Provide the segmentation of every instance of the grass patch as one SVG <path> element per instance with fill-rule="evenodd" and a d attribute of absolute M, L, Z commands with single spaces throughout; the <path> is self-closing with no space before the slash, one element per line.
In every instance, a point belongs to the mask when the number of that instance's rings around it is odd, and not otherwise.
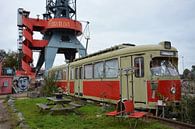
<path fill-rule="evenodd" d="M 76 111 L 74 112 L 70 112 L 63 115 L 51 115 L 48 113 L 40 113 L 38 107 L 37 109 L 36 103 L 45 103 L 47 100 L 44 98 L 39 98 L 37 99 L 30 99 L 16 100 L 15 103 L 17 109 L 22 112 L 29 127 L 33 129 L 128 129 L 129 127 L 129 120 L 118 121 L 118 120 L 113 118 L 107 117 L 105 116 L 103 111 L 101 107 L 94 105 L 90 104 L 86 104 L 86 105 L 80 108 L 76 109 Z M 143 121 L 138 123 L 138 124 L 136 129 L 167 129 L 167 127 L 154 121 L 152 122 L 145 122 Z M 131 122 L 133 126 L 133 121 L 131 121 Z"/>

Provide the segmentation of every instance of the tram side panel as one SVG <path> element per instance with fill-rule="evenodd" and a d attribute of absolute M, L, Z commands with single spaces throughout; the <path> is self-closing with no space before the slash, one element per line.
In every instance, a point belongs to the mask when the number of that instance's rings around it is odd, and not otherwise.
<path fill-rule="evenodd" d="M 119 86 L 119 81 L 117 80 L 109 80 L 111 81 L 106 80 L 102 80 L 92 81 L 94 80 L 89 81 L 85 80 L 83 83 L 83 93 L 86 97 L 90 97 L 91 99 L 91 97 L 97 100 L 105 100 L 103 99 L 112 100 L 119 100 L 120 98 L 119 93 L 120 95 Z"/>

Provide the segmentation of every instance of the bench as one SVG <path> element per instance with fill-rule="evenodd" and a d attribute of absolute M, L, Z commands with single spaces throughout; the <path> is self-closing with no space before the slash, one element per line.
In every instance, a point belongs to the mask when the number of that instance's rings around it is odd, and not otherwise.
<path fill-rule="evenodd" d="M 69 105 L 71 105 L 77 108 L 80 108 L 82 106 L 79 104 L 77 104 L 73 102 L 69 103 Z"/>
<path fill-rule="evenodd" d="M 61 112 L 72 111 L 77 107 L 69 106 L 68 107 L 64 107 L 56 108 L 51 108 L 50 110 L 52 115 L 53 114 Z"/>
<path fill-rule="evenodd" d="M 42 110 L 40 111 L 46 110 L 50 110 L 50 107 L 48 105 L 41 103 L 39 103 L 35 104 Z"/>

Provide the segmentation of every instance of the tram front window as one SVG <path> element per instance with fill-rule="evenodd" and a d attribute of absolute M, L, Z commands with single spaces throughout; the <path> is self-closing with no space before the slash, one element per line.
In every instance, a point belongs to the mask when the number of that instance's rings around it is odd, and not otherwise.
<path fill-rule="evenodd" d="M 179 76 L 179 74 L 176 68 L 171 62 L 171 61 L 164 59 L 158 58 L 153 59 L 150 63 L 150 69 L 153 76 Z"/>

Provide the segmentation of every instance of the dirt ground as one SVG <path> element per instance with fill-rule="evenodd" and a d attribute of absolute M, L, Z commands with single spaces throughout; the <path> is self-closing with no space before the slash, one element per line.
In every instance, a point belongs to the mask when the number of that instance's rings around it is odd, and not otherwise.
<path fill-rule="evenodd" d="M 13 129 L 12 124 L 10 123 L 12 123 L 9 116 L 10 116 L 9 113 L 10 112 L 8 112 L 6 107 L 3 103 L 4 100 L 0 100 L 0 129 Z"/>

